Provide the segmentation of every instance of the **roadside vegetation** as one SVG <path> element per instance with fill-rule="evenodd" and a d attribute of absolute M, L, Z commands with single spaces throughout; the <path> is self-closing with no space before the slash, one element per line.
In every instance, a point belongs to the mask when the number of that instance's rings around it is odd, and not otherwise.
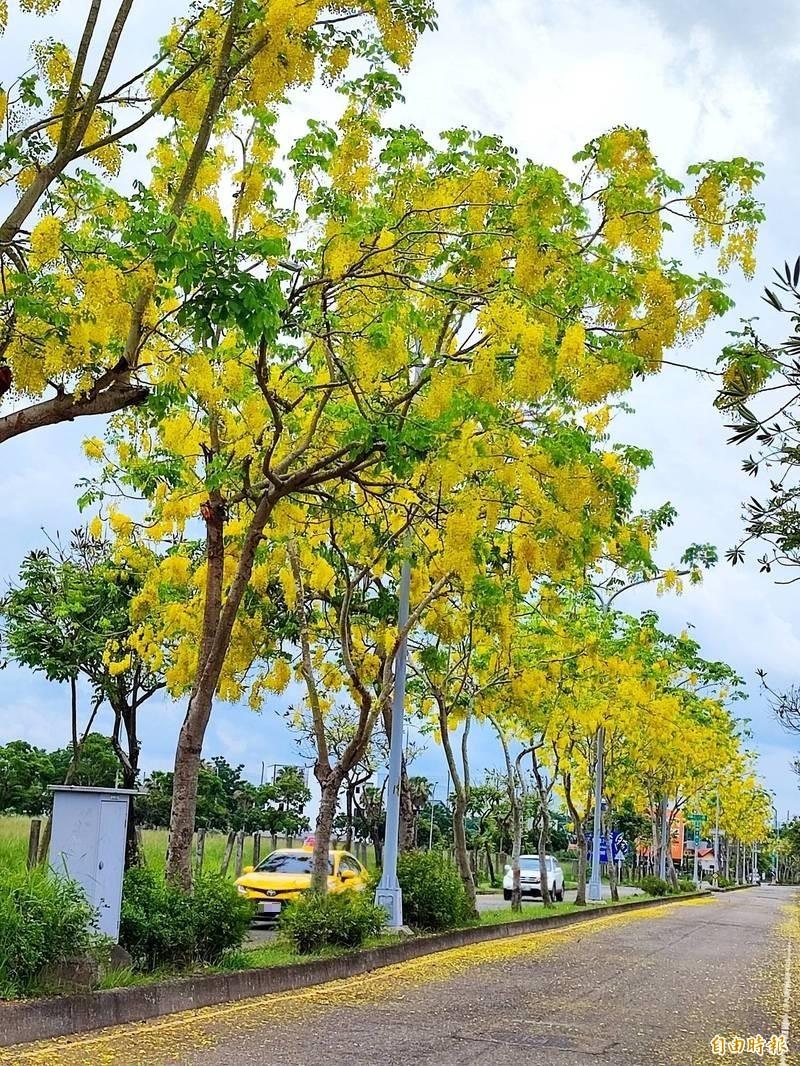
<path fill-rule="evenodd" d="M 52 986 L 48 967 L 85 954 L 100 961 L 93 987 L 101 989 L 152 983 L 166 978 L 218 971 L 267 967 L 338 956 L 353 951 L 395 943 L 401 938 L 385 929 L 385 913 L 373 903 L 371 892 L 320 896 L 311 892 L 287 908 L 280 919 L 276 941 L 248 946 L 244 943 L 252 920 L 252 906 L 237 894 L 231 882 L 216 876 L 197 877 L 191 893 L 169 885 L 155 872 L 140 868 L 127 873 L 119 943 L 131 954 L 132 964 L 112 966 L 107 961 L 109 944 L 89 931 L 89 909 L 77 887 L 40 869 L 0 877 L 0 998 L 10 999 L 69 990 Z M 516 912 L 505 906 L 482 912 L 478 918 L 470 918 L 466 896 L 455 866 L 440 854 L 412 853 L 401 862 L 401 879 L 409 898 L 408 920 L 414 935 L 532 920 L 586 910 L 570 902 L 546 908 L 539 903 L 526 905 Z M 592 905 L 597 911 L 650 897 L 645 894 L 618 902 Z M 411 886 L 415 881 L 419 889 L 415 896 Z"/>

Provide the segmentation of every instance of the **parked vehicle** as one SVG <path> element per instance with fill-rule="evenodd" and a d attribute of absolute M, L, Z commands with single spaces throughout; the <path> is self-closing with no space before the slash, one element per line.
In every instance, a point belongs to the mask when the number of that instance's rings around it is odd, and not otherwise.
<path fill-rule="evenodd" d="M 540 861 L 538 855 L 520 855 L 519 860 L 521 893 L 523 897 L 527 895 L 534 897 L 541 897 L 541 880 Z M 559 902 L 564 900 L 564 872 L 554 857 L 549 855 L 546 858 L 546 873 L 548 889 L 551 897 Z M 507 902 L 512 899 L 513 875 L 511 865 L 506 865 L 503 882 L 504 898 Z"/>
<path fill-rule="evenodd" d="M 246 867 L 242 875 L 236 882 L 239 893 L 257 902 L 257 915 L 268 918 L 277 918 L 283 906 L 309 889 L 311 884 L 313 857 L 311 848 L 306 847 L 297 849 L 286 849 L 274 851 L 256 867 Z M 328 891 L 332 893 L 347 891 L 362 891 L 367 887 L 368 873 L 364 866 L 350 853 L 340 850 L 330 850 L 329 855 Z"/>

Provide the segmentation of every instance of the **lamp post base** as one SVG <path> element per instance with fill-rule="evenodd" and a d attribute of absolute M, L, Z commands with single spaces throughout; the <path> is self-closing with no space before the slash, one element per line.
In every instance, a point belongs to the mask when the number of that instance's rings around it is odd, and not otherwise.
<path fill-rule="evenodd" d="M 600 881 L 589 880 L 587 887 L 587 900 L 590 902 L 602 902 L 602 885 Z"/>
<path fill-rule="evenodd" d="M 388 916 L 387 927 L 394 930 L 402 929 L 403 925 L 402 890 L 399 886 L 387 887 L 378 884 L 375 895 L 375 903 L 386 911 Z"/>

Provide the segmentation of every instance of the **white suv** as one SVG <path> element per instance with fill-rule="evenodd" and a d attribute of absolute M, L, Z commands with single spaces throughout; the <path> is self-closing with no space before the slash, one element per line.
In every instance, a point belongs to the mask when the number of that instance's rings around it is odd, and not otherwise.
<path fill-rule="evenodd" d="M 541 896 L 541 877 L 539 855 L 520 855 L 519 859 L 520 873 L 520 886 L 522 896 Z M 549 854 L 546 858 L 547 886 L 551 897 L 560 903 L 564 898 L 564 873 L 558 862 Z M 513 874 L 511 865 L 506 865 L 503 882 L 504 898 L 507 902 L 512 899 Z"/>

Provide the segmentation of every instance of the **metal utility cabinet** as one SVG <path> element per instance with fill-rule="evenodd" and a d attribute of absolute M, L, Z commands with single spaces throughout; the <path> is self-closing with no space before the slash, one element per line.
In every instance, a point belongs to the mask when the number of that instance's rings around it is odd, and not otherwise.
<path fill-rule="evenodd" d="M 118 939 L 124 866 L 129 797 L 137 793 L 133 790 L 68 786 L 53 786 L 53 806 L 49 862 L 55 872 L 69 877 L 83 888 L 90 903 L 97 911 L 97 929 L 114 940 Z"/>

